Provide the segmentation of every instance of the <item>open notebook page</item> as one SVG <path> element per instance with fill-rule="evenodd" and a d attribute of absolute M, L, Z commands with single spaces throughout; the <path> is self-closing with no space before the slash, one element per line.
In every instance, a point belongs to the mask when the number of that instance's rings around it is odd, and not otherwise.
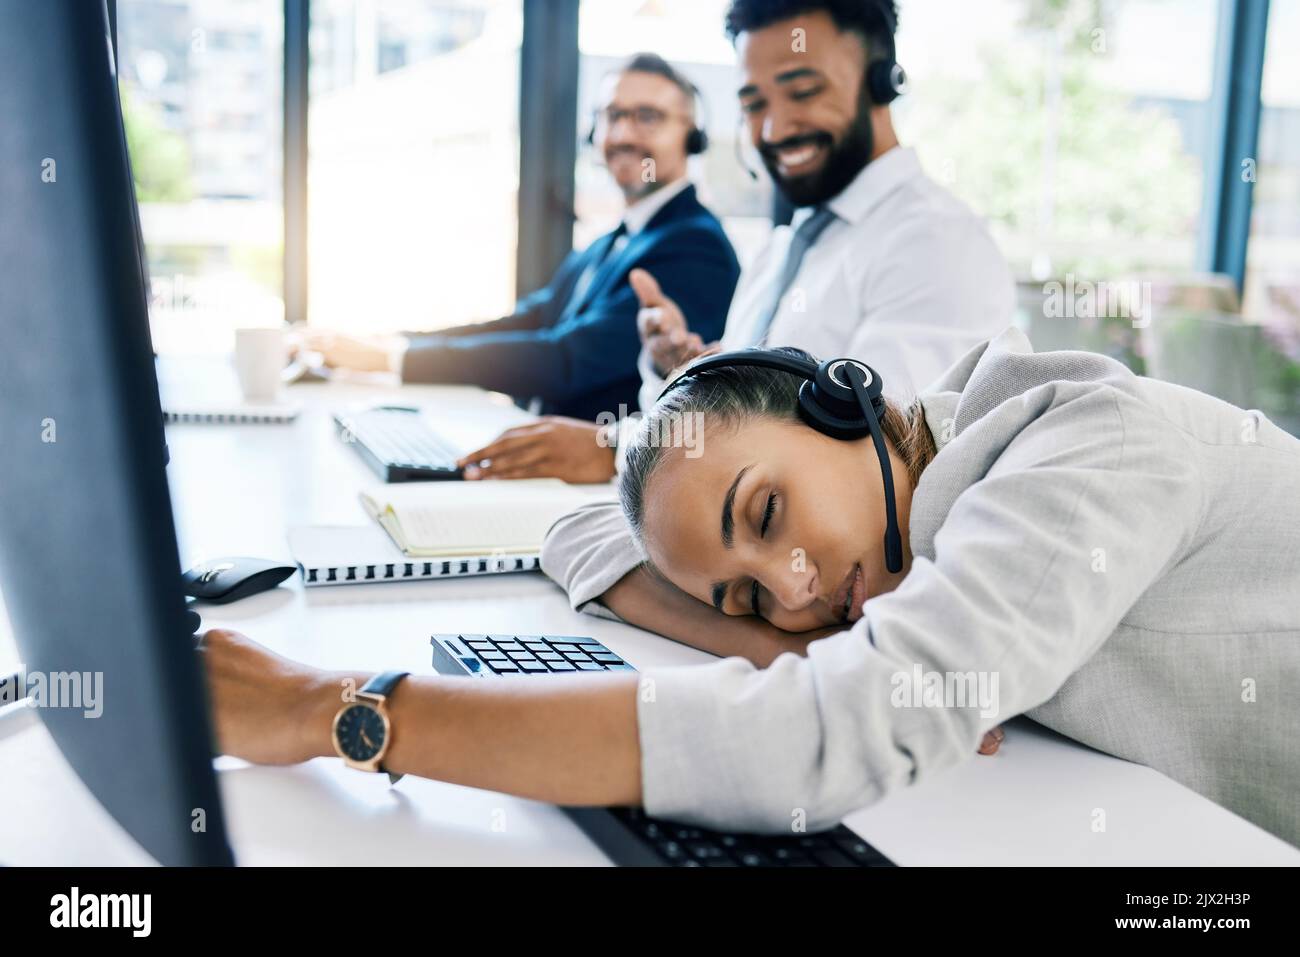
<path fill-rule="evenodd" d="M 613 486 L 573 486 L 551 478 L 538 480 L 424 483 L 381 487 L 362 492 L 363 504 L 406 555 L 414 557 L 438 557 L 460 555 L 479 555 L 495 552 L 539 552 L 546 533 L 555 520 L 582 504 L 595 498 L 613 498 Z"/>

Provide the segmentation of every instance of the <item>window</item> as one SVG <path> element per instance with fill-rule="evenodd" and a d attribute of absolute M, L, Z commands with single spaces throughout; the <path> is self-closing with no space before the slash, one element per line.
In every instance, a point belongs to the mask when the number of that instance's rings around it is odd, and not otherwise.
<path fill-rule="evenodd" d="M 2 592 L 0 595 L 0 680 L 16 671 L 21 662 L 19 653 L 5 609 Z"/>
<path fill-rule="evenodd" d="M 709 150 L 691 160 L 691 175 L 703 201 L 721 220 L 742 263 L 747 262 L 763 243 L 771 226 L 772 189 L 768 177 L 753 158 L 759 180 L 752 180 L 736 158 L 737 139 L 742 133 L 736 94 L 738 70 L 734 51 L 724 32 L 724 16 L 729 0 L 584 0 L 580 7 L 579 37 L 578 156 L 575 177 L 575 246 L 581 248 L 619 222 L 623 199 L 603 168 L 601 157 L 587 141 L 603 77 L 637 52 L 656 52 L 677 67 L 701 90 L 704 106 L 700 121 L 711 139 Z"/>
<path fill-rule="evenodd" d="M 1262 111 L 1258 143 L 1245 290 L 1245 314 L 1264 321 L 1282 336 L 1294 359 L 1300 362 L 1300 62 L 1294 55 L 1295 42 L 1300 36 L 1300 0 L 1273 0 L 1270 6 L 1262 92 Z"/>
<path fill-rule="evenodd" d="M 522 0 L 312 0 L 310 38 L 308 305 L 311 323 L 358 333 L 439 328 L 505 314 L 513 308 L 517 233 L 519 57 L 522 23 Z"/>
<path fill-rule="evenodd" d="M 262 0 L 117 0 L 119 85 L 151 280 L 150 311 L 155 346 L 162 352 L 230 348 L 230 331 L 236 323 L 283 317 L 281 172 L 282 58 L 283 22 L 281 4 Z"/>
<path fill-rule="evenodd" d="M 913 0 L 901 5 L 898 56 L 910 76 L 911 90 L 894 108 L 895 123 L 902 141 L 915 146 L 929 174 L 949 187 L 986 218 L 1018 276 L 1039 281 L 1070 272 L 1099 277 L 1131 272 L 1189 272 L 1195 265 L 1218 0 L 1070 0 L 1049 3 L 1036 0 Z"/>

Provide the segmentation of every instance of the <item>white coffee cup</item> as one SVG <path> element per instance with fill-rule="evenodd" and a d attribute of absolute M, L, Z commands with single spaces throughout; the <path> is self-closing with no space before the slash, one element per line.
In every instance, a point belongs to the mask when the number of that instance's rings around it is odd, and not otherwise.
<path fill-rule="evenodd" d="M 235 367 L 244 398 L 251 402 L 271 402 L 278 397 L 282 383 L 282 373 L 289 359 L 284 329 L 280 327 L 249 327 L 235 329 Z"/>

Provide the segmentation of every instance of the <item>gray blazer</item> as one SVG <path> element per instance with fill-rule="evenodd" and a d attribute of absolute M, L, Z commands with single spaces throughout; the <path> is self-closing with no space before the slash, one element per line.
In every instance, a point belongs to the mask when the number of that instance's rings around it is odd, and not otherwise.
<path fill-rule="evenodd" d="M 647 671 L 638 703 L 644 804 L 649 813 L 716 826 L 781 832 L 799 820 L 822 827 L 904 785 L 972 757 L 985 730 L 1021 713 L 1080 742 L 1158 770 L 1296 845 L 1300 839 L 1300 442 L 1263 417 L 1186 388 L 1139 377 L 1108 357 L 1080 352 L 1033 353 L 1024 334 L 1011 327 L 962 358 L 920 397 L 940 452 L 917 482 L 910 515 L 911 571 L 896 591 L 871 598 L 851 630 L 810 644 L 807 658 L 786 654 L 763 671 L 736 657 L 701 666 Z M 615 504 L 599 504 L 571 513 L 550 530 L 541 559 L 544 571 L 567 590 L 575 608 L 615 617 L 593 600 L 644 559 Z M 947 697 L 927 697 L 924 688 L 948 687 Z"/>

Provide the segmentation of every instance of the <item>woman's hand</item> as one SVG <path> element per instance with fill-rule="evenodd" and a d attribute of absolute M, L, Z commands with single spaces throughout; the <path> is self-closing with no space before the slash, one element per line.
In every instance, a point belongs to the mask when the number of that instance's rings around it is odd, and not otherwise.
<path fill-rule="evenodd" d="M 977 749 L 977 753 L 983 755 L 991 755 L 997 752 L 1005 736 L 1004 732 L 999 725 L 986 733 L 979 748 Z"/>
<path fill-rule="evenodd" d="M 260 764 L 286 765 L 333 753 L 331 732 L 333 716 L 342 705 L 343 676 L 311 668 L 277 655 L 238 632 L 214 628 L 203 635 L 200 648 L 207 678 L 216 741 L 219 751 Z M 356 689 L 364 682 L 364 676 L 357 676 Z"/>

